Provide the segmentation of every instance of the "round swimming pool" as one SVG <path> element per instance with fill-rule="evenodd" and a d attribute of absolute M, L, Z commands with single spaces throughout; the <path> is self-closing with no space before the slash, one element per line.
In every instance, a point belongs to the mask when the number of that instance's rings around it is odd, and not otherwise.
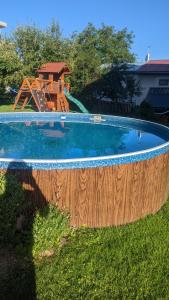
<path fill-rule="evenodd" d="M 69 212 L 71 225 L 76 226 L 84 225 L 94 227 L 124 224 L 141 218 L 148 214 L 157 212 L 169 195 L 169 128 L 158 124 L 141 120 L 120 117 L 99 115 L 62 113 L 1 113 L 0 118 L 0 164 L 1 172 L 9 172 L 14 173 L 28 190 L 34 188 L 33 196 L 38 197 L 43 196 L 46 200 L 56 204 L 61 209 Z M 36 182 L 36 188 L 32 186 L 32 182 Z"/>

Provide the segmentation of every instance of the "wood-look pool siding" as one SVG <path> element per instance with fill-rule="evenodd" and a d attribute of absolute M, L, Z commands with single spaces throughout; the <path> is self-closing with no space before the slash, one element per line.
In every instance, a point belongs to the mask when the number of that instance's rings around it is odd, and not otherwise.
<path fill-rule="evenodd" d="M 42 198 L 58 206 L 60 210 L 70 213 L 70 225 L 77 227 L 81 226 L 98 227 L 125 224 L 138 220 L 149 214 L 155 214 L 165 202 L 169 195 L 169 152 L 158 156 L 151 159 L 138 162 L 106 167 L 87 168 L 79 169 L 47 170 L 8 170 L 8 172 L 16 175 L 27 191 L 28 197 L 37 198 Z M 7 172 L 1 168 L 0 172 Z"/>

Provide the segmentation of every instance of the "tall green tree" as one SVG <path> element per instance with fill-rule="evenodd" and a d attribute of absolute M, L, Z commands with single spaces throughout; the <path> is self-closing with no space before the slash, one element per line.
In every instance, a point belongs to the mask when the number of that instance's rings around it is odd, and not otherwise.
<path fill-rule="evenodd" d="M 4 93 L 7 86 L 17 86 L 20 82 L 22 80 L 23 74 L 23 64 L 17 52 L 16 53 L 15 45 L 9 40 L 1 40 L 0 43 L 0 93 L 2 94 Z"/>
<path fill-rule="evenodd" d="M 42 52 L 42 56 L 44 61 L 48 62 L 50 61 L 51 62 L 67 60 L 68 51 L 66 51 L 67 47 L 67 45 L 66 40 L 62 37 L 62 33 L 60 27 L 60 25 L 53 20 L 51 24 L 44 32 L 44 42 Z"/>
<path fill-rule="evenodd" d="M 94 80 L 98 79 L 100 72 L 100 66 L 101 62 L 98 51 L 97 50 L 97 44 L 98 40 L 97 29 L 92 25 L 94 24 L 89 23 L 87 27 L 79 34 L 74 37 L 74 55 L 73 60 L 74 62 L 73 66 L 72 79 L 71 79 L 73 87 L 75 92 L 78 92 L 83 89 L 83 88 Z"/>
<path fill-rule="evenodd" d="M 118 64 L 130 62 L 134 62 L 135 58 L 134 54 L 132 53 L 131 52 L 131 47 L 133 39 L 133 33 L 127 31 L 127 29 L 125 28 L 119 31 L 116 31 L 114 27 L 102 24 L 102 27 L 98 29 L 98 40 L 97 49 L 99 53 L 101 60 L 103 64 Z"/>
<path fill-rule="evenodd" d="M 98 30 L 92 23 L 89 23 L 87 27 L 79 34 L 75 35 L 74 40 L 74 49 L 72 83 L 75 92 L 77 93 L 83 89 L 88 85 L 94 81 L 98 80 L 104 74 L 109 71 L 112 65 L 118 65 L 122 63 L 133 62 L 135 59 L 134 55 L 131 51 L 131 47 L 133 39 L 133 34 L 128 32 L 127 29 L 123 29 L 120 31 L 116 31 L 114 27 L 102 25 Z"/>
<path fill-rule="evenodd" d="M 39 29 L 35 26 L 19 26 L 15 31 L 13 34 L 13 39 L 15 44 L 16 50 L 23 64 L 24 68 L 24 74 L 27 75 L 31 75 L 35 74 L 35 71 L 43 62 L 42 50 L 44 46 L 44 33 Z"/>
<path fill-rule="evenodd" d="M 13 39 L 15 43 L 18 54 L 23 63 L 24 67 L 24 75 L 35 75 L 36 69 L 40 67 L 40 65 L 47 62 L 62 61 L 68 60 L 68 55 L 69 51 L 67 50 L 68 46 L 68 43 L 66 39 L 62 38 L 61 30 L 59 24 L 52 20 L 52 24 L 45 29 L 41 30 L 37 27 L 35 25 L 31 26 L 21 26 L 17 28 L 13 34 Z"/>

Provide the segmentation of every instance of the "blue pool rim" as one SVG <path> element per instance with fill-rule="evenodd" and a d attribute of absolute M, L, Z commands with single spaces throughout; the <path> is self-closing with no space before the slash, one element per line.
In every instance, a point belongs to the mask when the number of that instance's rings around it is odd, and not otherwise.
<path fill-rule="evenodd" d="M 130 126 L 130 128 L 143 129 L 148 132 L 150 131 L 148 129 L 154 130 L 163 135 L 163 132 L 167 138 L 167 142 L 164 143 L 156 147 L 147 149 L 142 151 L 133 152 L 124 154 L 94 157 L 86 158 L 49 160 L 43 159 L 24 159 L 0 158 L 0 169 L 32 169 L 41 170 L 64 169 L 90 168 L 111 166 L 132 163 L 147 160 L 155 157 L 162 154 L 169 152 L 169 128 L 163 125 L 148 121 L 133 118 L 123 117 L 118 116 L 89 114 L 73 113 L 60 113 L 48 112 L 50 113 L 42 112 L 11 112 L 9 113 L 0 113 L 0 122 L 8 123 L 9 122 L 17 122 L 40 121 L 44 121 L 48 122 L 53 121 L 64 121 L 86 123 L 92 123 L 115 126 Z"/>

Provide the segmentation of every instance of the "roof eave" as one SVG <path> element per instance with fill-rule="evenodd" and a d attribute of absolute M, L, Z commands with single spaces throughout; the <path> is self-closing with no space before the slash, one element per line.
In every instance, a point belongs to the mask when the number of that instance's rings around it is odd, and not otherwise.
<path fill-rule="evenodd" d="M 165 71 L 136 71 L 135 73 L 139 75 L 169 75 L 169 71 L 163 72 Z"/>

